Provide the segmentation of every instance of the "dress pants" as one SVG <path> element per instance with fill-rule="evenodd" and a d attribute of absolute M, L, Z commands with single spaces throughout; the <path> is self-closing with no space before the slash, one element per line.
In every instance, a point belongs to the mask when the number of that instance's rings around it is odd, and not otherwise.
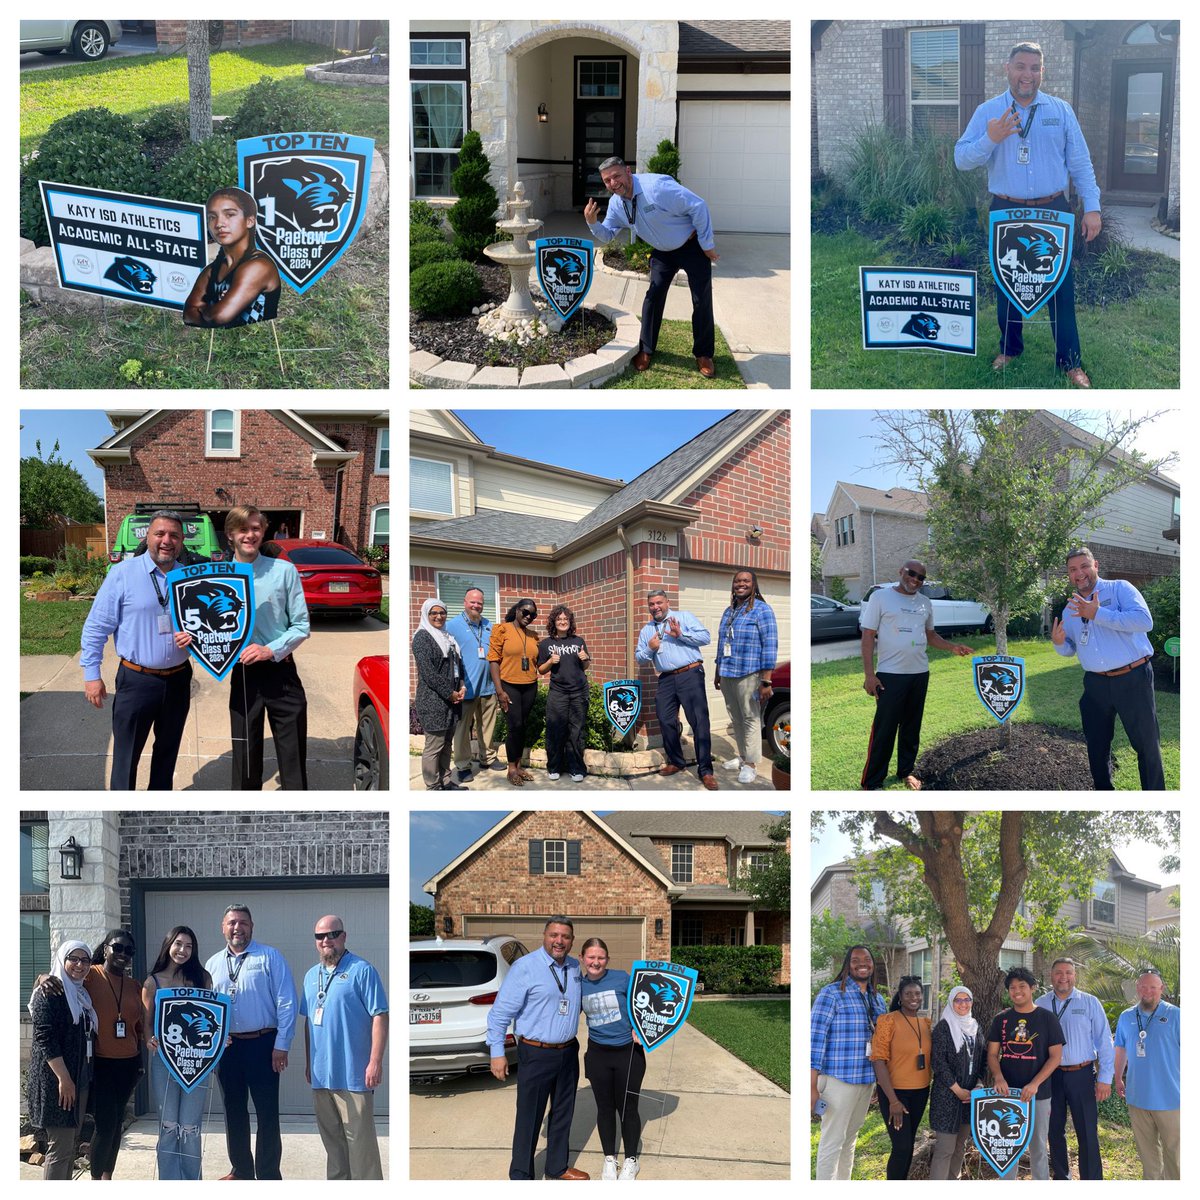
<path fill-rule="evenodd" d="M 363 1179 L 379 1180 L 383 1178 L 374 1113 L 374 1092 L 354 1092 L 342 1089 L 313 1089 L 314 1109 L 322 1142 L 327 1156 L 327 1178 L 340 1180 Z"/>
<path fill-rule="evenodd" d="M 1051 1177 L 1056 1180 L 1070 1180 L 1066 1129 L 1068 1109 L 1078 1144 L 1078 1171 L 1080 1180 L 1099 1180 L 1103 1178 L 1098 1132 L 1098 1112 L 1095 1092 L 1096 1074 L 1091 1066 L 1072 1071 L 1056 1070 L 1051 1076 L 1052 1093 L 1050 1122 L 1048 1130 Z"/>
<path fill-rule="evenodd" d="M 227 1150 L 233 1174 L 237 1180 L 282 1179 L 280 1167 L 282 1150 L 279 1116 L 279 1076 L 273 1069 L 273 1053 L 276 1031 L 271 1030 L 256 1037 L 246 1038 L 235 1035 L 218 1064 L 218 1076 L 224 1098 Z M 251 1153 L 249 1107 L 250 1098 L 254 1102 L 257 1130 L 253 1157 Z"/>
<path fill-rule="evenodd" d="M 682 751 L 681 732 L 678 715 L 682 705 L 695 739 L 698 773 L 700 777 L 713 773 L 709 717 L 703 667 L 699 666 L 682 672 L 659 675 L 655 700 L 655 710 L 662 735 L 664 752 L 670 763 L 681 768 L 687 766 Z"/>
<path fill-rule="evenodd" d="M 729 714 L 731 728 L 742 764 L 757 765 L 761 757 L 762 731 L 762 707 L 758 699 L 762 676 L 758 670 L 745 676 L 734 678 L 721 677 L 720 690 Z"/>
<path fill-rule="evenodd" d="M 172 790 L 177 756 L 189 711 L 192 674 L 190 663 L 170 676 L 157 676 L 119 666 L 112 706 L 113 736 L 114 740 L 110 787 L 114 791 L 135 790 L 140 755 L 153 728 L 154 738 L 148 790 Z"/>
<path fill-rule="evenodd" d="M 426 731 L 421 760 L 422 777 L 426 790 L 442 790 L 446 784 L 452 781 L 451 766 L 454 725 L 443 731 Z"/>
<path fill-rule="evenodd" d="M 1142 791 L 1166 790 L 1159 740 L 1159 730 L 1156 713 L 1152 663 L 1148 661 L 1123 676 L 1106 676 L 1093 672 L 1084 672 L 1084 692 L 1079 703 L 1082 723 L 1095 790 L 1114 790 L 1109 763 L 1116 716 L 1120 717 L 1131 745 L 1137 754 L 1140 782 Z"/>
<path fill-rule="evenodd" d="M 872 1083 L 850 1084 L 826 1074 L 819 1074 L 817 1078 L 818 1093 L 828 1106 L 821 1117 L 821 1131 L 817 1155 L 816 1180 L 851 1180 L 858 1133 L 865 1120 L 870 1104 Z"/>
<path fill-rule="evenodd" d="M 936 1130 L 936 1142 L 930 1166 L 929 1175 L 930 1180 L 957 1180 L 960 1174 L 966 1147 L 971 1141 L 970 1125 L 962 1123 L 957 1134 Z"/>
<path fill-rule="evenodd" d="M 103 1174 L 113 1174 L 121 1143 L 124 1119 L 129 1099 L 136 1085 L 141 1066 L 140 1054 L 125 1058 L 105 1058 L 97 1056 L 93 1061 L 93 1076 L 90 1087 L 95 1125 L 90 1151 L 91 1178 L 98 1181 Z"/>
<path fill-rule="evenodd" d="M 640 344 L 642 351 L 653 353 L 656 349 L 665 306 L 673 279 L 680 269 L 686 272 L 693 301 L 693 357 L 710 357 L 714 356 L 715 338 L 712 293 L 712 264 L 699 245 L 698 239 L 694 236 L 675 250 L 653 249 L 650 258 L 650 283 L 643 305 Z"/>
<path fill-rule="evenodd" d="M 468 770 L 472 758 L 471 749 L 472 725 L 476 727 L 477 756 L 481 766 L 488 767 L 497 758 L 493 741 L 499 710 L 498 700 L 494 694 L 479 696 L 461 702 L 462 716 L 455 728 L 453 742 L 453 758 L 455 767 L 459 770 Z"/>
<path fill-rule="evenodd" d="M 232 790 L 261 790 L 263 780 L 264 716 L 269 716 L 282 790 L 307 790 L 306 754 L 307 750 L 307 704 L 305 692 L 293 658 L 289 656 L 280 662 L 266 661 L 245 666 L 238 664 L 233 667 L 230 678 L 229 704 L 232 745 Z"/>
<path fill-rule="evenodd" d="M 87 1107 L 89 1085 L 85 1084 L 78 1092 L 74 1109 L 76 1124 L 69 1126 L 50 1126 L 45 1129 L 47 1144 L 43 1165 L 43 1180 L 72 1180 L 78 1137 Z"/>
<path fill-rule="evenodd" d="M 533 1046 L 523 1041 L 518 1041 L 517 1108 L 509 1179 L 535 1179 L 534 1164 L 536 1145 L 548 1103 L 550 1107 L 547 1135 L 545 1178 L 556 1179 L 568 1169 L 569 1139 L 579 1074 L 579 1044 L 574 1038 L 560 1049 Z"/>
<path fill-rule="evenodd" d="M 876 714 L 872 725 L 867 760 L 860 783 L 863 790 L 880 789 L 886 780 L 894 746 L 899 733 L 899 749 L 897 761 L 897 776 L 902 779 L 913 772 L 919 750 L 920 731 L 929 678 L 928 672 L 917 674 L 881 673 L 876 674 L 884 688 L 876 698 Z"/>

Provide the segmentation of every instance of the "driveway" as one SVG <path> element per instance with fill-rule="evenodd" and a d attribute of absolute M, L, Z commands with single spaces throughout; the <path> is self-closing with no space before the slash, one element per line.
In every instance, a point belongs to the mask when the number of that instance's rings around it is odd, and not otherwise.
<path fill-rule="evenodd" d="M 643 1124 L 639 1180 L 787 1180 L 790 1174 L 790 1095 L 690 1026 L 686 1024 L 665 1046 L 649 1055 L 639 1108 Z M 414 1085 L 410 1097 L 410 1178 L 415 1179 L 507 1179 L 515 1111 L 516 1073 L 502 1083 L 485 1074 L 453 1079 L 437 1085 Z M 583 1076 L 581 1071 L 570 1138 L 570 1164 L 599 1180 L 604 1156 L 596 1129 L 596 1111 L 590 1085 Z M 545 1165 L 544 1129 L 534 1165 L 539 1176 Z M 581 1051 L 586 1048 L 586 1032 L 580 1032 Z"/>
<path fill-rule="evenodd" d="M 811 643 L 811 663 L 817 663 L 834 661 L 858 656 L 861 651 L 861 638 L 857 637 L 850 639 L 825 641 Z"/>
<path fill-rule="evenodd" d="M 101 711 L 84 700 L 80 655 L 22 656 L 20 691 L 32 693 L 20 703 L 21 789 L 105 790 L 111 770 L 111 697 L 118 665 L 111 638 L 107 644 L 101 673 L 110 695 Z M 351 761 L 356 720 L 351 701 L 354 666 L 362 656 L 389 653 L 388 625 L 371 618 L 359 619 L 318 616 L 312 619 L 313 634 L 294 654 L 308 700 L 308 776 L 310 789 L 348 790 L 353 786 Z M 228 708 L 230 683 L 217 681 L 193 663 L 192 703 L 175 771 L 175 790 L 229 790 L 232 771 Z M 278 790 L 277 763 L 267 721 L 264 790 Z M 147 786 L 153 738 L 140 756 L 138 787 Z"/>

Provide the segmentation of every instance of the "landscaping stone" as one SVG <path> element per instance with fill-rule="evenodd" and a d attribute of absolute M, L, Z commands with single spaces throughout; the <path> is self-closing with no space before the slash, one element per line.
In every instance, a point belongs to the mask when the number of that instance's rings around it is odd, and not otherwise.
<path fill-rule="evenodd" d="M 467 385 L 477 372 L 477 368 L 471 363 L 448 361 L 441 361 L 438 365 L 428 370 L 427 374 L 430 379 L 438 381 L 438 386 L 451 387 L 462 387 Z"/>
<path fill-rule="evenodd" d="M 612 360 L 603 358 L 597 352 L 567 361 L 564 368 L 572 387 L 580 387 L 606 378 L 612 374 Z"/>
<path fill-rule="evenodd" d="M 520 371 L 514 367 L 508 367 L 488 366 L 481 369 L 471 381 L 471 387 L 488 388 L 518 388 L 520 381 Z"/>
<path fill-rule="evenodd" d="M 521 373 L 520 388 L 534 388 L 538 389 L 559 388 L 569 388 L 573 385 L 562 366 L 556 364 L 528 367 Z"/>

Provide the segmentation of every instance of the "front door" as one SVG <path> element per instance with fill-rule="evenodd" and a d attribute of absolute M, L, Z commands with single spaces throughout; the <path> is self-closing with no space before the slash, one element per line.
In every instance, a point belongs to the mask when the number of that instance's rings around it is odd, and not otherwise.
<path fill-rule="evenodd" d="M 573 206 L 582 207 L 588 198 L 594 197 L 603 203 L 609 195 L 599 176 L 599 164 L 611 156 L 624 157 L 625 106 L 623 100 L 581 100 L 576 100 L 573 160 Z"/>
<path fill-rule="evenodd" d="M 1112 129 L 1109 180 L 1110 189 L 1160 193 L 1166 189 L 1174 86 L 1172 63 L 1159 61 L 1150 63 L 1121 62 L 1113 65 Z"/>

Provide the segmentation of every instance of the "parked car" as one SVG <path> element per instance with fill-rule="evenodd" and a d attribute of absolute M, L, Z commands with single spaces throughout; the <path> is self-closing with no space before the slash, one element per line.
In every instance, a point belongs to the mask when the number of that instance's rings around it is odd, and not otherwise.
<path fill-rule="evenodd" d="M 859 623 L 860 605 L 842 603 L 824 595 L 811 594 L 811 640 L 816 641 L 824 639 L 853 638 L 859 636 Z"/>
<path fill-rule="evenodd" d="M 486 1037 L 487 1017 L 512 963 L 530 951 L 512 935 L 499 934 L 476 938 L 416 940 L 410 944 L 410 1081 L 428 1083 L 459 1075 L 489 1073 L 491 1056 Z M 511 1069 L 516 1065 L 517 1051 L 512 1021 L 505 1035 L 505 1053 Z"/>
<path fill-rule="evenodd" d="M 773 693 L 762 713 L 763 727 L 763 737 L 772 758 L 779 753 L 790 753 L 790 661 L 776 666 L 771 676 Z"/>
<path fill-rule="evenodd" d="M 994 626 L 993 617 L 982 604 L 953 594 L 946 586 L 935 581 L 926 581 L 919 591 L 929 598 L 933 608 L 935 628 L 939 634 L 956 633 L 992 633 Z M 864 603 L 879 586 L 892 585 L 874 585 L 864 596 Z"/>
<path fill-rule="evenodd" d="M 20 53 L 36 51 L 44 55 L 56 55 L 69 48 L 76 57 L 86 61 L 95 61 L 104 57 L 110 47 L 119 41 L 122 33 L 122 22 L 118 20 L 91 21 L 20 20 Z"/>
<path fill-rule="evenodd" d="M 356 665 L 353 689 L 353 699 L 356 722 L 353 761 L 355 790 L 389 790 L 389 693 L 390 660 L 388 655 L 362 657 Z"/>
<path fill-rule="evenodd" d="M 193 504 L 180 506 L 167 503 L 142 502 L 136 505 L 134 513 L 126 515 L 122 520 L 109 555 L 110 566 L 144 551 L 151 516 L 158 509 L 177 511 L 183 521 L 185 555 L 180 556 L 188 562 L 223 561 L 229 557 L 228 543 L 223 534 L 218 533 L 210 516 L 198 511 L 198 506 Z"/>
<path fill-rule="evenodd" d="M 279 557 L 289 560 L 296 566 L 302 581 L 305 599 L 310 612 L 340 612 L 363 615 L 379 612 L 382 602 L 382 574 L 344 545 L 324 539 L 275 539 L 273 545 L 279 548 Z"/>

